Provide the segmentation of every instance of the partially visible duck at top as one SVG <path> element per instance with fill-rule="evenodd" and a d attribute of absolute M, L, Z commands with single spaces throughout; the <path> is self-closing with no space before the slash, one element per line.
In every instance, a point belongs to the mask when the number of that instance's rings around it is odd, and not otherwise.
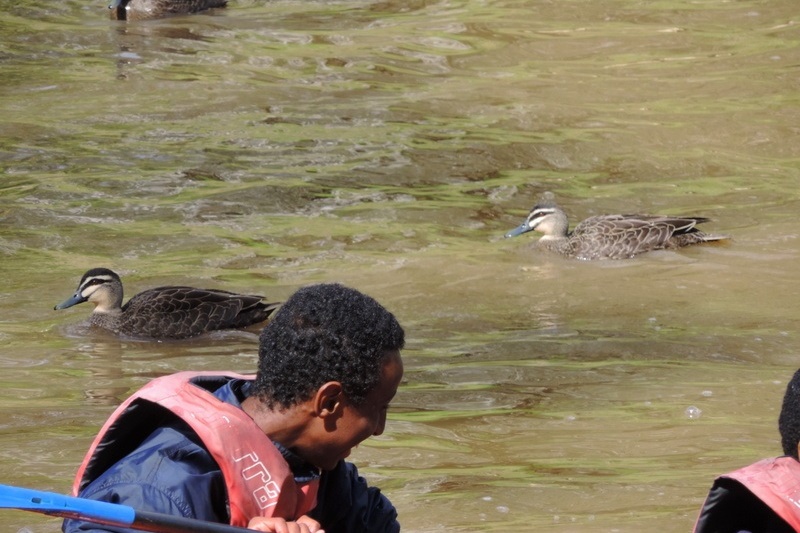
<path fill-rule="evenodd" d="M 73 296 L 55 306 L 55 310 L 64 309 L 87 301 L 95 306 L 88 323 L 121 336 L 157 339 L 184 339 L 216 330 L 245 328 L 265 321 L 280 304 L 263 302 L 263 296 L 238 294 L 222 290 L 204 289 L 182 286 L 167 286 L 146 290 L 134 296 L 123 306 L 123 287 L 119 275 L 106 268 L 93 268 L 84 274 Z"/>
<path fill-rule="evenodd" d="M 566 214 L 553 200 L 551 195 L 547 195 L 544 200 L 534 206 L 523 223 L 504 235 L 509 238 L 534 230 L 545 234 L 536 242 L 536 247 L 568 257 L 584 260 L 615 259 L 631 258 L 639 254 L 660 249 L 674 249 L 696 244 L 727 239 L 727 235 L 714 235 L 701 232 L 696 226 L 710 220 L 703 217 L 683 217 L 641 214 L 614 214 L 593 216 L 579 223 L 571 233 L 568 229 L 568 219 Z"/>
<path fill-rule="evenodd" d="M 228 0 L 113 0 L 109 6 L 111 19 L 122 20 L 142 20 L 162 17 L 172 15 L 193 13 L 213 8 L 226 6 Z"/>

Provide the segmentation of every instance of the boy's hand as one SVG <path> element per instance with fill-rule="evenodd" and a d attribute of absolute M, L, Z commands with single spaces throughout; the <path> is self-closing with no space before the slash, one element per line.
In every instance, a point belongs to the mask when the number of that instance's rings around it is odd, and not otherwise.
<path fill-rule="evenodd" d="M 294 522 L 288 521 L 282 518 L 276 518 L 256 517 L 250 520 L 248 524 L 249 529 L 271 533 L 325 533 L 321 527 L 320 523 L 304 515 Z"/>

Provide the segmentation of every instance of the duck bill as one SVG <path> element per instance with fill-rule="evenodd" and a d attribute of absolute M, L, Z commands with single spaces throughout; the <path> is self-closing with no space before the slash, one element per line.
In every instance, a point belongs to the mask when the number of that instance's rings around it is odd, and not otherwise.
<path fill-rule="evenodd" d="M 505 238 L 509 238 L 517 236 L 532 230 L 532 228 L 526 223 L 524 223 L 519 226 L 511 230 L 505 234 Z"/>
<path fill-rule="evenodd" d="M 87 300 L 79 294 L 81 293 L 76 293 L 71 297 L 64 301 L 54 307 L 54 310 L 59 310 L 71 307 L 78 304 L 82 303 Z"/>
<path fill-rule="evenodd" d="M 123 0 L 112 0 L 108 6 L 109 9 L 116 9 L 121 6 L 122 1 Z"/>

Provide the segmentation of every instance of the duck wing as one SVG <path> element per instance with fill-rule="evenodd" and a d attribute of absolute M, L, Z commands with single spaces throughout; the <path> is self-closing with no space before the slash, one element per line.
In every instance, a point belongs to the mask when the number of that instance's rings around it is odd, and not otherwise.
<path fill-rule="evenodd" d="M 260 295 L 244 295 L 221 290 L 210 290 L 179 286 L 166 286 L 148 290 L 136 295 L 124 306 L 119 328 L 121 333 L 156 338 L 169 338 L 178 339 L 191 337 L 205 332 L 222 329 L 242 328 L 265 321 L 278 306 L 278 303 L 265 303 Z"/>
<path fill-rule="evenodd" d="M 674 235 L 686 235 L 697 233 L 696 224 L 709 220 L 697 217 L 671 217 L 656 215 L 603 215 L 589 218 L 577 226 L 570 236 L 570 241 L 575 256 L 581 259 L 619 259 L 630 258 L 641 253 L 670 247 L 677 244 L 669 243 Z"/>

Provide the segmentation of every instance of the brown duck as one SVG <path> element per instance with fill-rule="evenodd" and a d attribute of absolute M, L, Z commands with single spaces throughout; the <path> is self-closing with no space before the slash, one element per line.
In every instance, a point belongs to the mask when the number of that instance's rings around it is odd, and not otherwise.
<path fill-rule="evenodd" d="M 109 7 L 111 19 L 120 20 L 142 20 L 162 17 L 172 15 L 193 13 L 213 8 L 226 6 L 228 0 L 113 0 Z"/>
<path fill-rule="evenodd" d="M 159 339 L 184 339 L 215 330 L 244 328 L 265 321 L 279 305 L 278 303 L 263 303 L 263 296 L 238 294 L 221 290 L 210 290 L 181 286 L 165 286 L 147 290 L 134 296 L 123 306 L 123 287 L 119 275 L 106 268 L 94 268 L 84 274 L 74 295 L 58 305 L 54 309 L 63 309 L 88 301 L 95 306 L 89 320 L 90 325 L 108 330 L 118 335 Z"/>
<path fill-rule="evenodd" d="M 703 217 L 680 217 L 639 214 L 624 215 L 620 214 L 593 216 L 579 223 L 572 232 L 568 232 L 568 218 L 564 211 L 550 200 L 536 205 L 521 225 L 505 234 L 507 238 L 535 230 L 544 234 L 535 245 L 539 248 L 569 257 L 586 260 L 631 258 L 639 254 L 660 249 L 674 249 L 696 244 L 727 239 L 726 235 L 711 235 L 698 230 L 696 225 L 710 221 Z"/>

